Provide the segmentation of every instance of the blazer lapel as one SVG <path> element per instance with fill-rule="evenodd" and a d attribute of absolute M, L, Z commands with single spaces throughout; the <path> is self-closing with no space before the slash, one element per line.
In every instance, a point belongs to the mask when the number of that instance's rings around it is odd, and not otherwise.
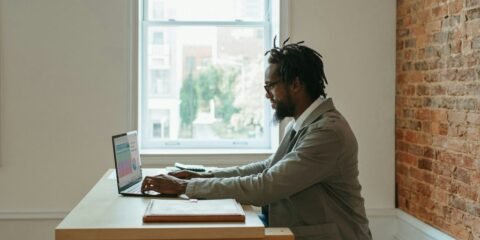
<path fill-rule="evenodd" d="M 303 130 L 302 129 L 317 121 L 323 114 L 330 111 L 335 110 L 332 99 L 331 98 L 327 98 L 307 117 L 301 126 L 299 132 Z"/>
<path fill-rule="evenodd" d="M 325 113 L 330 111 L 335 110 L 333 103 L 331 98 L 327 98 L 311 113 L 303 123 L 299 131 L 295 135 L 291 137 L 293 129 L 293 124 L 289 124 L 285 136 L 282 140 L 273 158 L 269 167 L 273 166 L 277 162 L 282 159 L 285 155 L 289 153 L 300 135 L 302 135 L 302 133 L 305 129 L 308 126 L 319 119 Z"/>

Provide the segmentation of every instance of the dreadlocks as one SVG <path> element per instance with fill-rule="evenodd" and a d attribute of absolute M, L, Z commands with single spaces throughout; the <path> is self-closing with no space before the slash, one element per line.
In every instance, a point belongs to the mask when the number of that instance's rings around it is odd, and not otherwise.
<path fill-rule="evenodd" d="M 328 84 L 324 71 L 322 57 L 318 52 L 306 46 L 301 45 L 305 41 L 301 41 L 296 43 L 285 44 L 289 41 L 289 37 L 283 42 L 282 47 L 277 47 L 275 44 L 276 36 L 273 41 L 273 48 L 265 53 L 265 55 L 270 54 L 268 61 L 271 64 L 278 64 L 278 76 L 280 76 L 281 80 L 290 85 L 297 76 L 302 84 L 303 83 L 310 98 L 314 100 L 320 96 L 326 97 L 325 89 L 325 85 Z"/>

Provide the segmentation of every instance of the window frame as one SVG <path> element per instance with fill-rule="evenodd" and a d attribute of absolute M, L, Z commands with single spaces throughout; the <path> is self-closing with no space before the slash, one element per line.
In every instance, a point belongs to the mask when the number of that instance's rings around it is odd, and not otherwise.
<path fill-rule="evenodd" d="M 148 0 L 136 0 L 132 7 L 134 10 L 132 16 L 133 21 L 132 28 L 137 28 L 131 33 L 134 33 L 133 43 L 136 53 L 132 55 L 136 63 L 136 68 L 132 75 L 132 79 L 135 79 L 130 86 L 134 93 L 130 95 L 132 99 L 129 113 L 130 117 L 130 125 L 132 129 L 141 129 L 142 124 L 141 120 L 142 108 L 142 101 L 140 97 L 148 97 L 141 94 L 144 90 L 144 86 L 142 86 L 146 72 L 146 54 L 143 54 L 147 45 L 148 38 L 144 37 L 148 35 L 147 26 L 162 26 L 179 26 L 183 24 L 194 26 L 214 25 L 219 26 L 262 26 L 266 31 L 264 43 L 267 48 L 272 45 L 271 40 L 273 35 L 280 36 L 280 40 L 288 37 L 289 28 L 289 0 L 269 0 L 265 1 L 265 9 L 269 22 L 247 21 L 204 21 L 200 22 L 186 21 L 159 21 L 154 23 L 143 21 L 146 11 L 142 4 L 148 4 Z M 189 156 L 195 155 L 208 156 L 223 156 L 227 155 L 234 158 L 241 155 L 243 160 L 250 161 L 243 156 L 251 156 L 258 160 L 258 156 L 264 157 L 274 152 L 278 146 L 279 140 L 279 136 L 283 134 L 283 130 L 286 123 L 285 121 L 278 126 L 271 126 L 270 133 L 270 142 L 269 147 L 257 148 L 250 147 L 204 148 L 192 148 L 180 147 L 147 149 L 143 147 L 142 131 L 139 131 L 141 155 L 145 162 L 156 163 L 159 156 L 169 156 L 176 160 L 178 156 L 184 155 Z M 265 105 L 266 109 L 270 110 L 269 105 Z M 265 24 L 270 25 L 265 28 Z M 269 112 L 267 116 L 272 116 Z M 186 160 L 187 163 L 191 161 Z"/>

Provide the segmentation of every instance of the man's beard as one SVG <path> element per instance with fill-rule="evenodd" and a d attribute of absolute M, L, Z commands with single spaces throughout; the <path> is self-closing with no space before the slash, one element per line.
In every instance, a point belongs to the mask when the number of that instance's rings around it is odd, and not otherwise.
<path fill-rule="evenodd" d="M 275 102 L 276 106 L 273 122 L 277 124 L 281 121 L 287 117 L 292 117 L 294 112 L 294 108 L 295 108 L 291 99 L 291 98 L 290 94 L 287 94 L 285 100 L 283 101 L 277 101 Z"/>

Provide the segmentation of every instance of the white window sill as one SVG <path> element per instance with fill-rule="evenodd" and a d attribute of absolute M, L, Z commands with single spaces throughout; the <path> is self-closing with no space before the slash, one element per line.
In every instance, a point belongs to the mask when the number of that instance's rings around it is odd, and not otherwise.
<path fill-rule="evenodd" d="M 263 160 L 269 157 L 276 150 L 268 149 L 180 149 L 178 150 L 142 150 L 141 155 L 142 165 L 146 167 L 158 167 L 173 166 L 175 162 L 180 162 L 186 164 L 198 164 L 208 166 L 216 166 L 221 167 L 241 165 Z"/>
<path fill-rule="evenodd" d="M 240 155 L 263 154 L 271 154 L 275 152 L 275 149 L 153 149 L 141 150 L 141 155 L 157 155 L 161 156 L 170 155 L 190 155 L 188 156 L 195 155 L 236 155 L 240 154 Z"/>

